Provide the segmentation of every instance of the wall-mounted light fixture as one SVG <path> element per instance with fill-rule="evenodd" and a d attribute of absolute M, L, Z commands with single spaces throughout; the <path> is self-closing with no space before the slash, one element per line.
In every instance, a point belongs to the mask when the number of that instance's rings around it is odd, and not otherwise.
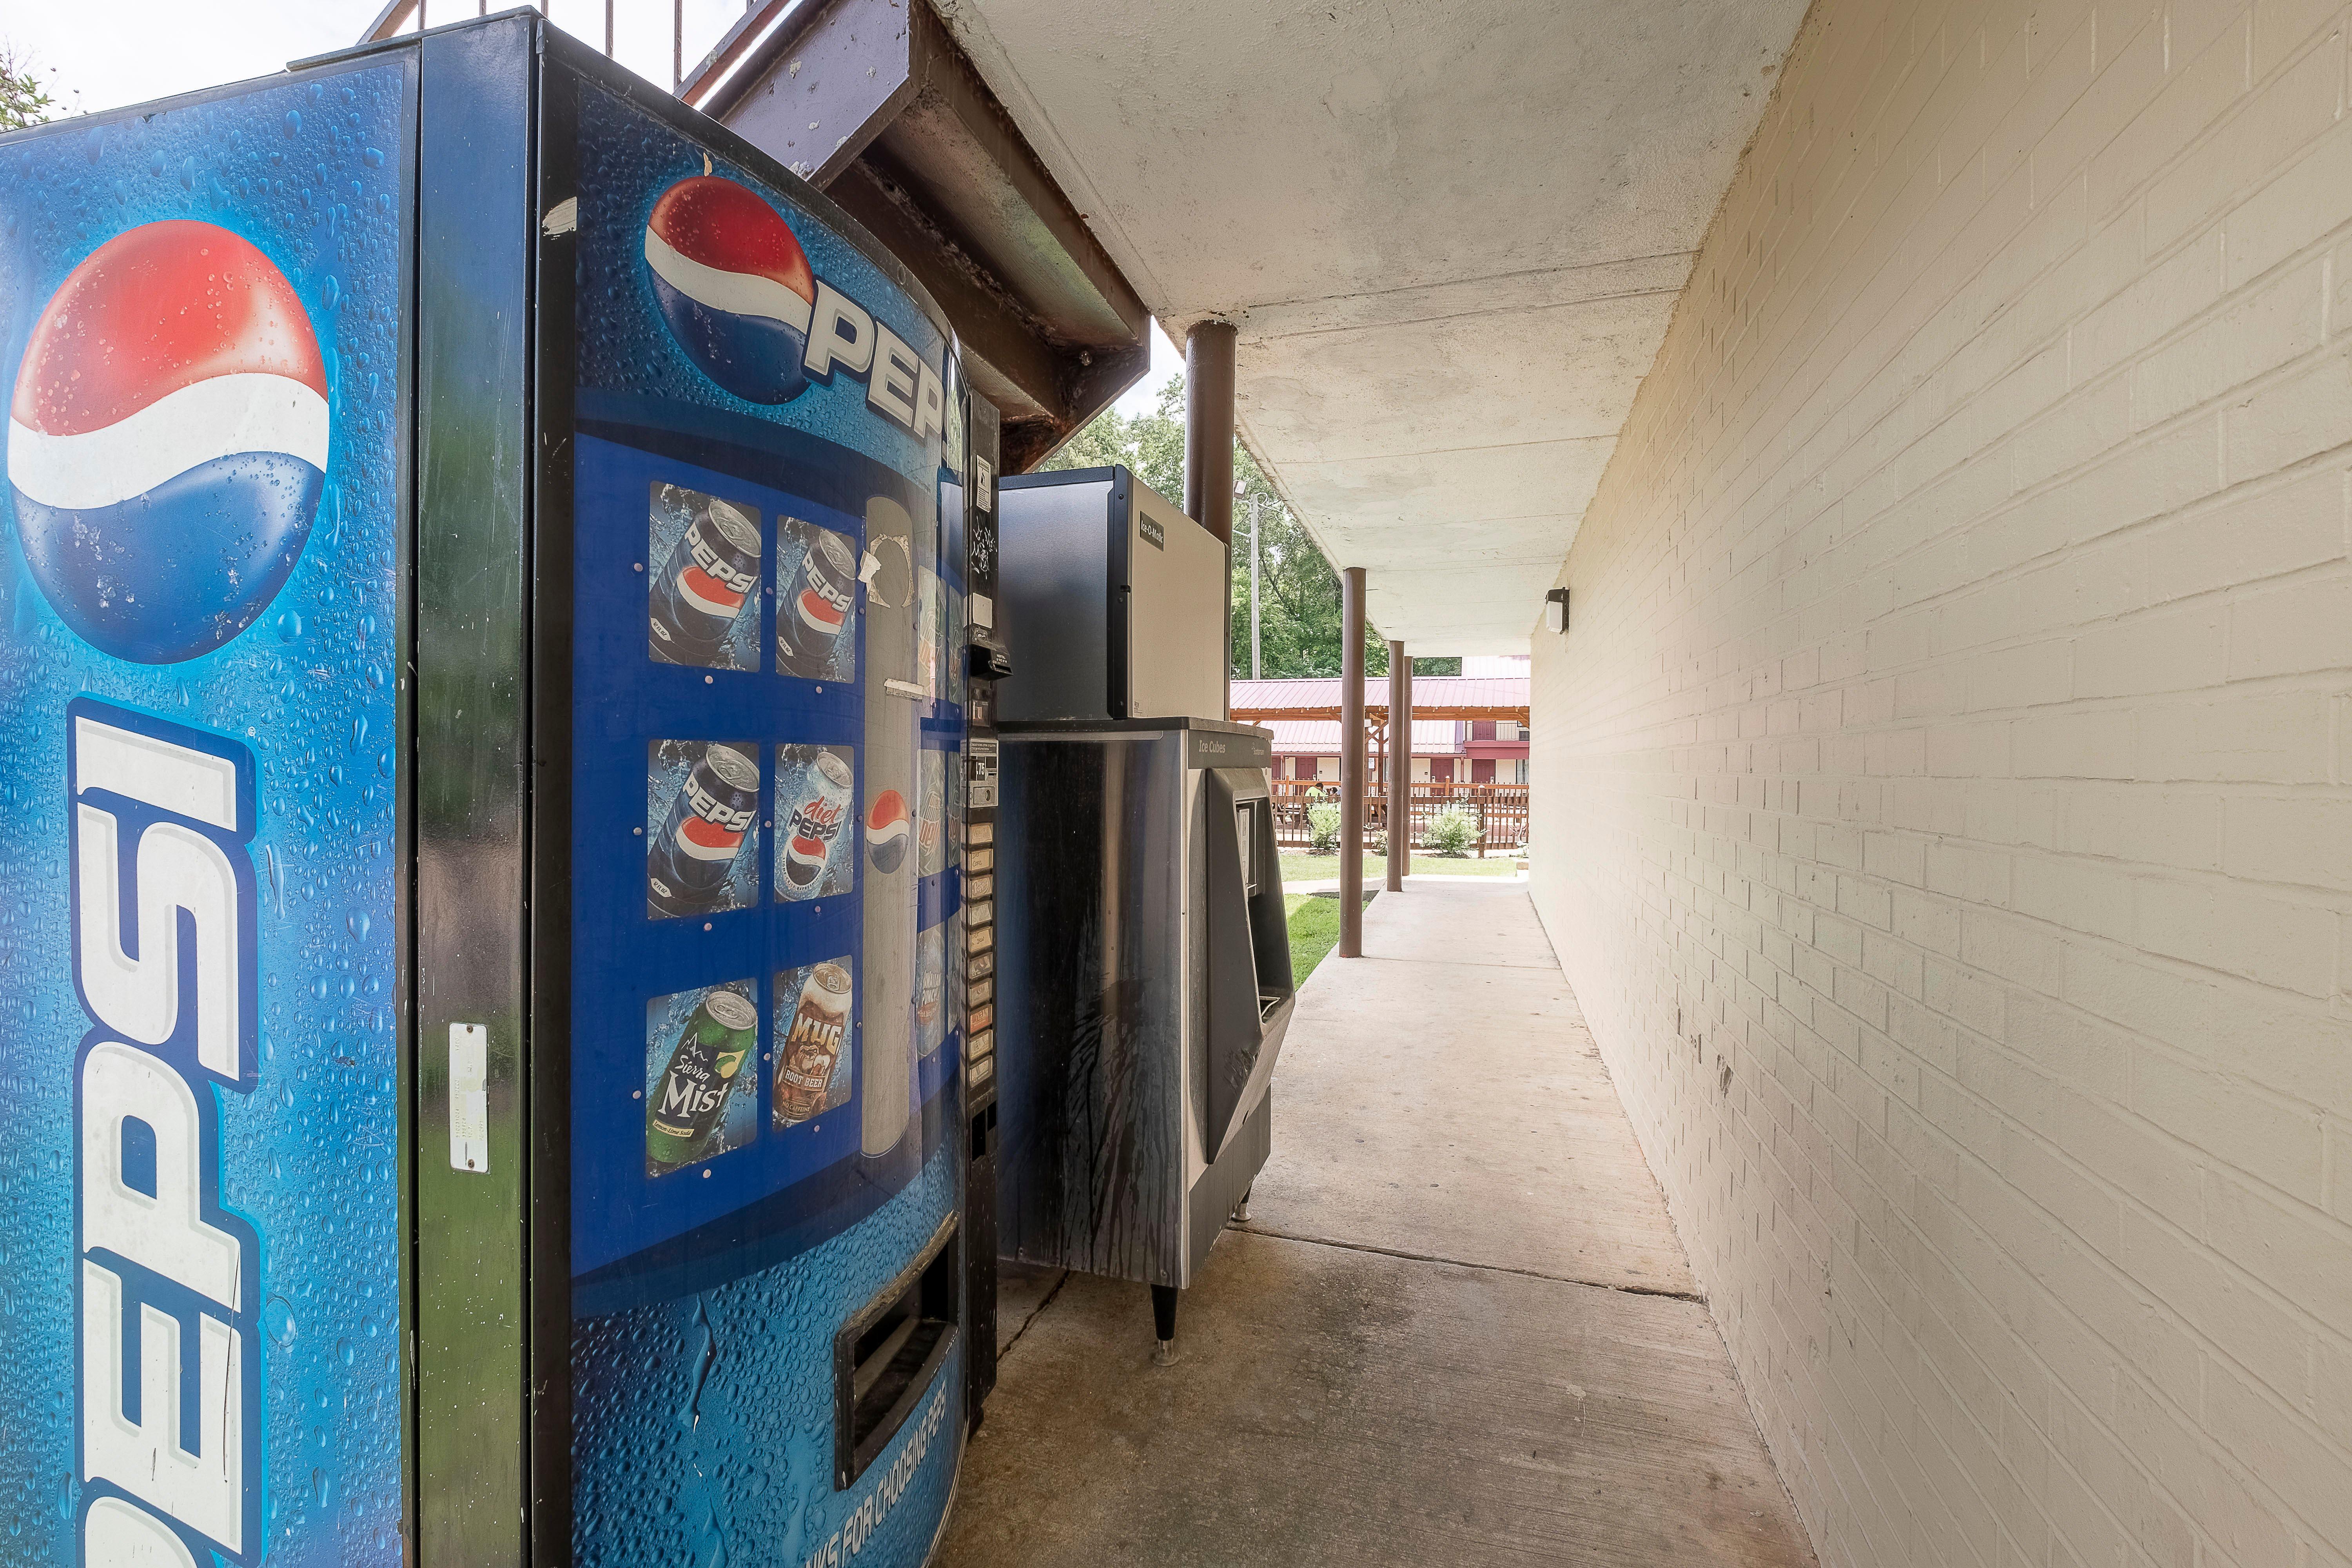
<path fill-rule="evenodd" d="M 1569 627 L 1570 590 L 1564 586 L 1548 590 L 1546 596 L 1545 626 L 1551 632 L 1564 634 Z"/>

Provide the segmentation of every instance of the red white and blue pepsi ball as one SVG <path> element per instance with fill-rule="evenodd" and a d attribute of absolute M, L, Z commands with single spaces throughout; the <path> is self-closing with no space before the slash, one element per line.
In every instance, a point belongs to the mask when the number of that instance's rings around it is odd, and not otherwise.
<path fill-rule="evenodd" d="M 749 402 L 772 405 L 790 401 L 805 388 L 803 359 L 816 292 L 810 263 L 792 229 L 768 203 L 745 186 L 722 177 L 704 175 L 679 180 L 657 197 L 646 227 L 645 254 L 660 312 L 682 351 L 711 382 Z"/>
<path fill-rule="evenodd" d="M 291 283 L 258 248 L 227 229 L 195 220 L 162 220 L 130 229 L 101 245 L 67 275 L 35 321 L 14 386 L 5 462 L 17 528 L 29 571 L 58 614 L 81 638 L 117 658 L 146 664 L 177 663 L 215 650 L 249 626 L 285 585 L 306 543 L 323 490 L 331 427 L 327 379 L 316 335 Z"/>
<path fill-rule="evenodd" d="M 886 790 L 877 797 L 868 814 L 866 828 L 866 849 L 875 870 L 885 875 L 896 871 L 905 859 L 911 834 L 911 826 L 905 800 L 898 791 Z"/>

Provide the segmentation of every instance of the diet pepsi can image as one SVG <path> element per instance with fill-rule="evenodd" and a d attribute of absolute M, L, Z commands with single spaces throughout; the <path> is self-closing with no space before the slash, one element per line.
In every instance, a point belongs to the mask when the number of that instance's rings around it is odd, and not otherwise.
<path fill-rule="evenodd" d="M 681 784 L 647 849 L 648 916 L 655 919 L 677 918 L 742 907 L 752 900 L 756 889 L 733 889 L 735 864 L 748 844 L 755 843 L 761 779 L 754 755 L 729 744 L 708 745 Z M 677 742 L 655 742 L 653 767 L 659 773 L 664 747 Z"/>
<path fill-rule="evenodd" d="M 727 1150 L 722 1130 L 728 1109 L 745 1064 L 757 1043 L 758 1016 L 751 998 L 734 988 L 719 987 L 704 996 L 685 1024 L 647 1100 L 646 1163 L 648 1174 L 657 1176 Z"/>
<path fill-rule="evenodd" d="M 850 764 L 832 749 L 809 746 L 779 747 L 779 789 L 782 789 L 783 769 L 805 759 L 805 768 L 796 793 L 799 798 L 791 805 L 778 835 L 780 849 L 776 895 L 781 900 L 801 900 L 845 889 L 845 879 L 829 879 L 827 873 L 851 809 L 854 779 Z"/>
<path fill-rule="evenodd" d="M 730 637 L 747 605 L 753 604 L 761 575 L 761 546 L 757 515 L 724 500 L 667 486 L 657 487 L 651 529 L 658 535 L 665 495 L 692 509 L 692 517 L 650 585 L 648 654 L 658 662 L 719 668 L 756 667 L 756 649 L 741 663 L 730 646 Z"/>
<path fill-rule="evenodd" d="M 851 999 L 850 959 L 845 957 L 813 966 L 800 987 L 793 1015 L 781 1032 L 772 1107 L 773 1125 L 782 1128 L 803 1121 L 847 1096 L 834 1097 L 833 1090 L 848 1041 Z"/>
<path fill-rule="evenodd" d="M 842 635 L 854 614 L 858 569 L 851 543 L 843 534 L 787 517 L 780 525 L 786 538 L 802 537 L 806 544 L 797 565 L 781 585 L 777 602 L 777 647 L 779 668 L 787 673 L 811 679 L 847 678 L 832 668 Z"/>

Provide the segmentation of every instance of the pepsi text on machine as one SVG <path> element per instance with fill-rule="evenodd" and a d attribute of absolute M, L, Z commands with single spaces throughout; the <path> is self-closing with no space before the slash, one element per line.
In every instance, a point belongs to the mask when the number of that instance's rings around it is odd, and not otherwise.
<path fill-rule="evenodd" d="M 260 1377 L 255 1331 L 260 1281 L 258 1237 L 221 1207 L 219 1108 L 214 1091 L 250 1092 L 256 1068 L 255 876 L 245 845 L 255 831 L 254 758 L 236 742 L 83 698 L 68 708 L 74 970 L 91 1027 L 80 1049 L 76 1080 L 81 1463 L 84 1482 L 121 1490 L 93 1501 L 84 1520 L 85 1563 L 193 1563 L 167 1519 L 239 1561 L 258 1544 Z M 186 1448 L 183 1378 L 194 1364 L 197 1447 Z M 125 1386 L 125 1341 L 135 1344 L 137 1400 Z M 122 900 L 124 867 L 135 868 L 136 903 Z"/>
<path fill-rule="evenodd" d="M 708 174 L 676 182 L 656 199 L 645 228 L 644 253 L 659 310 L 680 348 L 713 383 L 748 402 L 774 405 L 798 397 L 812 378 L 829 380 L 838 371 L 865 379 L 868 406 L 922 442 L 940 441 L 946 425 L 944 374 L 862 305 L 815 276 L 798 240 L 782 216 L 750 188 L 722 176 Z"/>

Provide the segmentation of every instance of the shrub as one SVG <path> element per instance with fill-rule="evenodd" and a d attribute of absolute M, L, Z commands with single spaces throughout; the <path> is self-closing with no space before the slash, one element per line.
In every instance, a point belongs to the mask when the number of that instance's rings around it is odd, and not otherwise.
<path fill-rule="evenodd" d="M 1481 837 L 1478 821 L 1458 806 L 1450 806 L 1430 817 L 1426 825 L 1423 837 L 1430 848 L 1441 855 L 1455 857 L 1466 856 Z"/>
<path fill-rule="evenodd" d="M 1342 826 L 1341 806 L 1334 800 L 1311 799 L 1307 810 L 1311 851 L 1319 855 L 1336 852 Z"/>

